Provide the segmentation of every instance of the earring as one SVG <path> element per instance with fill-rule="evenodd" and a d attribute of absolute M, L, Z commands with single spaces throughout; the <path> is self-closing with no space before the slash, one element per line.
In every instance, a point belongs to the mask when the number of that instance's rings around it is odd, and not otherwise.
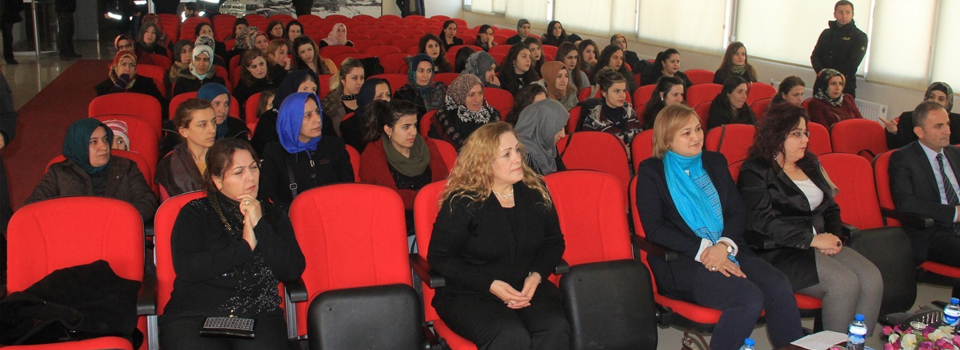
<path fill-rule="evenodd" d="M 773 159 L 775 162 L 779 162 L 780 155 L 778 154 L 774 156 Z"/>

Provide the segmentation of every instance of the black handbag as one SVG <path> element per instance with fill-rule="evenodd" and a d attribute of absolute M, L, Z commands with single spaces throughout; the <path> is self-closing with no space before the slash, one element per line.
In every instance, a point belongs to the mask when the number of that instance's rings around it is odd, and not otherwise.
<path fill-rule="evenodd" d="M 229 317 L 207 317 L 200 331 L 200 335 L 210 337 L 225 337 L 251 339 L 255 338 L 255 334 L 254 330 L 255 324 L 255 319 L 250 318 L 236 317 L 231 316 Z"/>

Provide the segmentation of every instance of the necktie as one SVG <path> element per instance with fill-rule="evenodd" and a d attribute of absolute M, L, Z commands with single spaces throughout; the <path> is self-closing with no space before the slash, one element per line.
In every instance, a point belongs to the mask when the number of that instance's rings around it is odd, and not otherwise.
<path fill-rule="evenodd" d="M 942 179 L 947 204 L 955 207 L 960 205 L 960 199 L 948 178 L 945 169 L 943 159 L 943 153 L 937 154 L 936 159 L 938 163 L 939 168 Z M 954 223 L 953 226 L 954 232 L 960 236 L 960 223 Z"/>

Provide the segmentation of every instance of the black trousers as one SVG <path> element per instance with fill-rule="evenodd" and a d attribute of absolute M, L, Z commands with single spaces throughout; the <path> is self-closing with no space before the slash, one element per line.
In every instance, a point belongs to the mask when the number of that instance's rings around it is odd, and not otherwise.
<path fill-rule="evenodd" d="M 960 267 L 960 236 L 940 234 L 930 240 L 930 245 L 928 251 L 928 259 L 932 261 L 956 267 Z M 952 296 L 960 299 L 960 284 L 953 286 Z"/>
<path fill-rule="evenodd" d="M 73 40 L 75 28 L 74 21 L 74 13 L 70 12 L 68 13 L 58 13 L 58 20 L 59 32 L 57 38 L 57 45 L 61 55 L 64 54 L 70 54 L 75 53 L 73 44 Z"/>
<path fill-rule="evenodd" d="M 530 306 L 517 310 L 510 309 L 501 301 L 492 295 L 445 293 L 439 298 L 434 300 L 433 304 L 442 320 L 457 334 L 475 343 L 480 350 L 492 349 L 499 350 L 563 350 L 570 349 L 570 327 L 563 309 L 561 293 L 551 282 L 544 280 L 537 289 Z"/>
<path fill-rule="evenodd" d="M 262 349 L 267 350 L 271 349 L 284 350 L 289 349 L 286 331 L 286 324 L 281 310 L 278 311 L 264 314 L 256 318 L 255 331 L 256 335 L 255 339 L 245 339 L 202 337 L 198 334 L 205 320 L 204 316 L 167 318 L 161 317 L 159 328 L 159 338 L 160 348 L 167 350 L 190 349 L 229 350 L 257 350 Z"/>
<path fill-rule="evenodd" d="M 13 27 L 15 23 L 11 22 L 0 22 L 0 31 L 2 35 L 2 44 L 3 56 L 5 60 L 9 61 L 14 60 L 13 39 Z"/>

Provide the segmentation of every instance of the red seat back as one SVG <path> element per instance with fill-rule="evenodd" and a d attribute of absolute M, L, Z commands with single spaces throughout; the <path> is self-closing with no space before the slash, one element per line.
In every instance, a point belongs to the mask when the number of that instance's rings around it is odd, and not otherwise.
<path fill-rule="evenodd" d="M 171 59 L 165 55 L 156 54 L 152 53 L 147 53 L 148 60 L 152 62 L 152 64 L 160 67 L 165 70 L 169 70 L 172 65 Z"/>
<path fill-rule="evenodd" d="M 414 205 L 414 218 L 416 235 L 417 253 L 423 260 L 427 260 L 429 245 L 432 234 L 433 227 L 440 209 L 440 195 L 446 184 L 446 180 L 436 182 L 432 183 L 422 188 L 417 194 Z M 425 320 L 427 322 L 439 320 L 439 317 L 432 305 L 432 301 L 435 291 L 424 284 L 422 289 L 423 293 Z"/>
<path fill-rule="evenodd" d="M 750 107 L 754 113 L 757 118 L 758 122 L 762 120 L 766 111 L 772 100 L 772 98 L 763 98 L 750 103 Z"/>
<path fill-rule="evenodd" d="M 575 170 L 559 172 L 548 175 L 544 178 L 557 211 L 561 228 L 567 248 L 562 256 L 570 266 L 598 262 L 632 258 L 630 235 L 626 219 L 626 200 L 622 183 L 611 175 L 592 171 Z"/>
<path fill-rule="evenodd" d="M 743 160 L 728 164 L 728 168 L 735 183 L 738 181 L 738 177 L 740 172 L 740 170 L 744 162 L 744 160 Z"/>
<path fill-rule="evenodd" d="M 429 134 L 429 132 L 432 127 L 437 110 L 431 110 L 424 114 L 419 123 L 419 131 L 422 137 L 426 138 Z"/>
<path fill-rule="evenodd" d="M 488 53 L 492 55 L 495 53 L 507 55 L 511 47 L 511 45 L 498 45 L 493 47 L 489 48 Z M 503 31 L 502 29 L 499 31 Z"/>
<path fill-rule="evenodd" d="M 809 150 L 816 155 L 821 155 L 834 152 L 833 151 L 829 132 L 826 127 L 821 124 L 815 123 L 808 123 L 807 128 L 810 133 L 808 144 L 808 150 Z"/>
<path fill-rule="evenodd" d="M 753 142 L 756 134 L 756 129 L 753 125 L 741 124 L 729 124 L 709 130 L 705 139 L 705 149 L 711 151 L 720 152 L 727 158 L 728 164 L 747 159 L 749 149 Z"/>
<path fill-rule="evenodd" d="M 450 85 L 454 79 L 455 79 L 460 75 L 457 73 L 436 73 L 433 80 L 442 82 L 448 86 L 450 86 Z M 489 97 L 488 98 L 488 102 L 490 102 Z M 496 89 L 499 90 L 501 89 Z M 504 91 L 506 90 L 501 90 Z"/>
<path fill-rule="evenodd" d="M 123 115 L 101 115 L 94 118 L 101 121 L 114 120 L 120 120 L 126 123 L 128 128 L 129 148 L 130 152 L 140 154 L 148 164 L 154 165 L 150 169 L 154 169 L 159 159 L 159 140 L 160 132 L 150 123 L 138 117 Z"/>
<path fill-rule="evenodd" d="M 448 173 L 452 170 L 455 164 L 457 157 L 457 153 L 453 145 L 443 140 L 435 139 L 431 139 L 434 143 L 445 163 L 446 164 Z"/>
<path fill-rule="evenodd" d="M 889 162 L 892 155 L 897 149 L 882 153 L 875 158 L 873 162 L 873 166 L 876 190 L 879 203 L 881 208 L 895 210 L 895 206 L 890 188 Z M 899 221 L 891 218 L 884 218 L 888 226 L 900 226 Z"/>
<path fill-rule="evenodd" d="M 501 118 L 503 118 L 507 115 L 514 104 L 514 98 L 511 93 L 503 89 L 486 87 L 483 88 L 484 96 L 488 104 L 489 104 L 500 112 Z"/>
<path fill-rule="evenodd" d="M 855 155 L 840 153 L 832 153 L 818 157 L 821 164 L 839 190 L 838 195 L 834 198 L 841 210 L 841 218 L 843 222 L 851 224 L 861 229 L 870 229 L 884 226 L 880 211 L 880 206 L 875 187 L 873 169 L 868 161 Z"/>
<path fill-rule="evenodd" d="M 755 102 L 762 99 L 772 98 L 777 92 L 776 88 L 769 84 L 760 82 L 754 82 L 749 85 L 749 89 L 746 104 L 751 105 Z"/>
<path fill-rule="evenodd" d="M 173 266 L 170 240 L 174 224 L 182 208 L 192 200 L 205 197 L 205 193 L 201 191 L 194 191 L 169 198 L 160 205 L 154 218 L 154 237 L 157 280 L 157 314 L 162 314 L 173 290 L 173 285 L 176 275 Z"/>
<path fill-rule="evenodd" d="M 705 101 L 693 107 L 700 121 L 702 129 L 706 130 L 707 128 L 709 116 L 709 111 L 712 101 Z"/>
<path fill-rule="evenodd" d="M 187 40 L 194 41 L 196 38 L 195 33 L 195 28 L 201 23 L 207 23 L 213 25 L 208 18 L 204 17 L 197 16 L 188 18 L 180 25 L 180 40 Z"/>
<path fill-rule="evenodd" d="M 886 137 L 886 133 L 883 127 L 877 122 L 870 120 L 857 118 L 839 121 L 832 126 L 830 130 L 833 152 L 855 154 L 863 156 L 870 162 L 877 155 L 887 151 Z"/>
<path fill-rule="evenodd" d="M 689 106 L 696 106 L 706 101 L 712 101 L 722 90 L 722 84 L 704 83 L 691 86 L 686 92 L 686 99 Z"/>
<path fill-rule="evenodd" d="M 713 83 L 715 72 L 703 69 L 691 69 L 684 72 L 693 85 L 704 84 L 711 84 Z"/>
<path fill-rule="evenodd" d="M 360 53 L 357 49 L 353 47 L 344 45 L 338 45 L 334 46 L 327 46 L 319 49 L 322 57 L 328 58 L 332 58 L 338 55 L 345 53 Z"/>
<path fill-rule="evenodd" d="M 649 100 L 653 92 L 656 88 L 656 84 L 649 84 L 642 86 L 638 87 L 634 92 L 632 100 L 634 101 L 636 106 L 645 105 Z M 641 114 L 639 111 L 637 115 Z"/>
<path fill-rule="evenodd" d="M 653 156 L 653 129 L 645 130 L 635 136 L 631 143 L 631 154 L 633 171 L 637 172 L 639 168 L 639 164 L 644 160 Z"/>
<path fill-rule="evenodd" d="M 569 111 L 569 117 L 567 123 L 565 127 L 565 133 L 570 134 L 576 131 L 577 124 L 579 123 L 580 115 L 582 110 L 582 106 L 576 106 Z"/>
<path fill-rule="evenodd" d="M 630 170 L 625 147 L 620 139 L 614 135 L 606 132 L 582 131 L 569 135 L 570 141 L 565 148 L 562 158 L 565 165 L 568 169 L 580 169 L 593 170 L 613 175 L 620 183 L 621 191 L 626 189 L 626 185 L 630 179 Z"/>
<path fill-rule="evenodd" d="M 358 183 L 361 182 L 359 175 L 360 161 L 360 153 L 353 147 L 349 145 L 345 145 L 345 147 L 349 156 L 355 180 L 354 181 Z M 353 116 L 353 113 L 350 113 L 349 116 Z"/>
<path fill-rule="evenodd" d="M 151 79 L 157 87 L 160 92 L 161 96 L 167 98 L 167 88 L 164 82 L 166 71 L 161 67 L 155 65 L 145 64 L 139 64 L 137 67 L 137 75 L 143 77 Z"/>
<path fill-rule="evenodd" d="M 310 301 L 324 291 L 340 289 L 393 284 L 404 284 L 412 286 L 408 255 L 403 203 L 396 191 L 380 186 L 365 184 L 336 184 L 312 189 L 302 193 L 292 202 L 290 209 L 290 218 L 297 240 L 306 259 L 306 268 L 302 276 Z M 303 335 L 307 332 L 307 310 L 310 302 L 297 303 L 298 334 Z"/>
<path fill-rule="evenodd" d="M 375 56 L 380 56 L 392 53 L 400 53 L 401 49 L 391 45 L 373 45 L 375 46 L 370 46 L 365 49 L 364 53 Z"/>
<path fill-rule="evenodd" d="M 152 96 L 143 94 L 122 92 L 104 95 L 94 98 L 88 106 L 88 116 L 92 117 L 109 114 L 124 114 L 139 117 L 154 126 L 161 131 L 163 118 L 160 103 Z"/>
<path fill-rule="evenodd" d="M 386 54 L 379 56 L 380 62 L 383 67 L 386 74 L 401 74 L 405 76 L 407 75 L 407 64 L 406 57 L 409 55 L 403 52 L 393 53 Z"/>
<path fill-rule="evenodd" d="M 257 114 L 257 108 L 258 110 L 261 94 L 262 93 L 257 93 L 250 96 L 245 103 L 245 122 L 249 130 L 251 130 L 251 134 L 256 128 L 256 125 L 258 121 L 259 117 Z"/>

